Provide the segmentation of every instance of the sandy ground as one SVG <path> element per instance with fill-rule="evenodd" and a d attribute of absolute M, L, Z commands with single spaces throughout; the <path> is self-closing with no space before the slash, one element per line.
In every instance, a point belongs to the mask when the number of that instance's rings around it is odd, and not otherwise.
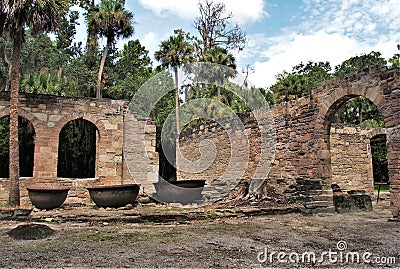
<path fill-rule="evenodd" d="M 157 223 L 150 220 L 139 223 L 112 221 L 108 222 L 100 218 L 93 217 L 93 221 L 76 221 L 66 220 L 62 221 L 50 217 L 53 213 L 49 211 L 40 221 L 55 230 L 55 234 L 45 239 L 33 240 L 15 240 L 6 233 L 27 221 L 0 221 L 0 267 L 92 267 L 125 267 L 146 268 L 150 267 L 207 268 L 250 268 L 273 267 L 289 268 L 300 267 L 327 267 L 332 268 L 355 267 L 400 267 L 400 222 L 388 221 L 391 215 L 387 205 L 382 204 L 371 212 L 357 212 L 342 214 L 324 213 L 307 216 L 300 214 L 269 215 L 250 217 L 246 216 L 218 215 L 208 215 L 200 220 L 180 221 L 172 221 Z M 39 222 L 38 217 L 28 222 Z"/>

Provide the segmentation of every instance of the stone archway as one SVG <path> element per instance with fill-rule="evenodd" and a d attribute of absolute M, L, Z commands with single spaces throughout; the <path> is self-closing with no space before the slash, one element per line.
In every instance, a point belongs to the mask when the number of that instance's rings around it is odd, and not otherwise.
<path fill-rule="evenodd" d="M 73 120 L 66 123 L 59 133 L 59 140 L 57 164 L 57 177 L 66 178 L 96 178 L 98 159 L 97 157 L 99 141 L 99 131 L 96 125 L 90 121 L 81 118 Z"/>
<path fill-rule="evenodd" d="M 342 79 L 329 82 L 315 89 L 313 93 L 313 97 L 316 101 L 318 113 L 316 121 L 315 130 L 319 145 L 320 175 L 330 181 L 332 176 L 330 146 L 330 134 L 331 120 L 334 114 L 343 103 L 352 98 L 358 96 L 364 96 L 376 105 L 385 122 L 387 137 L 388 165 L 391 188 L 391 209 L 394 217 L 399 217 L 400 199 L 400 69 L 372 68 L 349 75 Z"/>

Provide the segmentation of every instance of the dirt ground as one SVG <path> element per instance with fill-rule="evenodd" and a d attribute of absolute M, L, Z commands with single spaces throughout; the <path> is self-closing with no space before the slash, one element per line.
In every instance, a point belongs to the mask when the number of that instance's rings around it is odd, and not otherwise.
<path fill-rule="evenodd" d="M 299 267 L 327 267 L 332 268 L 355 267 L 400 267 L 400 222 L 389 221 L 391 216 L 387 205 L 381 203 L 377 208 L 374 202 L 375 209 L 371 212 L 357 212 L 341 214 L 331 213 L 323 213 L 306 216 L 299 213 L 253 216 L 245 216 L 232 209 L 228 210 L 207 209 L 207 214 L 201 214 L 202 208 L 191 214 L 201 216 L 184 220 L 172 219 L 164 222 L 150 218 L 139 221 L 132 217 L 151 212 L 162 214 L 168 211 L 178 214 L 189 214 L 172 208 L 156 208 L 144 207 L 126 211 L 113 211 L 90 209 L 92 222 L 78 217 L 85 213 L 73 209 L 32 213 L 33 217 L 28 221 L 0 221 L 0 267 L 14 268 L 31 267 L 108 267 L 163 268 L 167 267 L 182 268 L 249 268 L 272 267 L 290 268 Z M 54 230 L 54 234 L 44 239 L 32 240 L 17 240 L 10 237 L 7 233 L 17 226 L 31 222 L 45 224 Z"/>

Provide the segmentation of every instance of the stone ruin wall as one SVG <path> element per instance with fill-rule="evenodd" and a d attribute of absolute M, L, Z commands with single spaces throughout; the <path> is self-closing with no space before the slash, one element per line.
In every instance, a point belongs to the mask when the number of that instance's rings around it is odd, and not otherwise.
<path fill-rule="evenodd" d="M 276 145 L 275 158 L 271 166 L 269 173 L 264 175 L 267 179 L 268 184 L 273 186 L 279 193 L 284 193 L 291 185 L 296 184 L 296 180 L 300 176 L 307 178 L 318 177 L 318 160 L 314 151 L 316 151 L 313 132 L 316 116 L 316 112 L 312 102 L 307 98 L 302 98 L 298 100 L 273 106 L 271 110 L 275 124 L 276 138 Z M 193 129 L 187 130 L 181 137 L 180 146 L 183 156 L 192 161 L 198 159 L 200 155 L 199 144 L 202 140 L 209 139 L 215 143 L 217 149 L 217 153 L 213 163 L 209 168 L 202 172 L 196 173 L 186 173 L 182 172 L 178 173 L 178 178 L 183 179 L 205 179 L 209 182 L 215 180 L 224 173 L 229 161 L 231 150 L 229 139 L 222 127 L 215 123 L 203 124 Z M 256 119 L 251 115 L 241 115 L 249 139 L 250 147 L 250 153 L 248 161 L 248 166 L 242 178 L 246 181 L 250 181 L 253 177 L 260 159 L 260 151 L 261 147 L 260 142 L 261 138 Z M 243 150 L 243 159 L 247 157 Z"/>
<path fill-rule="evenodd" d="M 308 98 L 303 98 L 298 100 L 271 107 L 275 119 L 276 135 L 276 151 L 275 158 L 268 176 L 266 175 L 267 182 L 283 195 L 295 183 L 298 177 L 312 178 L 318 176 L 318 170 L 313 138 L 313 124 L 315 117 L 315 112 Z M 333 124 L 330 131 L 332 178 L 331 182 L 339 185 L 343 191 L 354 190 L 364 190 L 370 195 L 374 195 L 372 161 L 370 139 L 379 134 L 385 134 L 385 128 L 365 128 L 358 126 L 345 126 L 338 124 Z M 222 176 L 226 170 L 230 161 L 231 151 L 231 144 L 227 133 L 217 122 L 208 122 L 193 128 L 189 128 L 181 135 L 180 148 L 184 157 L 191 161 L 200 160 L 200 141 L 210 140 L 215 144 L 216 154 L 212 164 L 206 170 L 196 173 L 178 172 L 178 179 L 204 179 L 210 183 Z M 249 183 L 253 177 L 260 158 L 260 135 L 256 119 L 250 114 L 244 114 L 240 116 L 244 121 L 244 125 L 250 140 L 248 166 L 242 178 Z M 245 150 L 240 154 L 245 158 Z"/>
<path fill-rule="evenodd" d="M 343 177 L 340 179 L 339 175 L 350 171 L 339 172 L 340 165 L 334 164 L 338 159 L 334 149 L 331 157 L 332 145 L 330 139 L 331 120 L 334 114 L 343 103 L 353 97 L 364 96 L 373 102 L 378 108 L 385 120 L 387 140 L 389 175 L 391 183 L 391 208 L 394 216 L 399 216 L 400 204 L 400 85 L 400 73 L 398 69 L 372 68 L 351 74 L 343 78 L 330 81 L 315 88 L 310 96 L 293 101 L 276 105 L 271 108 L 276 127 L 276 150 L 275 159 L 266 179 L 268 184 L 272 185 L 279 193 L 284 193 L 296 199 L 302 196 L 307 196 L 308 201 L 322 206 L 332 204 L 332 195 L 331 186 L 334 171 L 338 176 L 334 179 L 341 182 L 340 187 L 348 189 L 350 177 L 357 179 L 359 175 Z M 226 160 L 222 157 L 228 155 L 230 148 L 227 143 L 223 142 L 226 138 L 222 133 L 222 129 L 217 131 L 217 135 L 212 135 L 208 130 L 209 126 L 201 126 L 188 137 L 180 141 L 180 146 L 184 156 L 189 159 L 194 159 L 199 156 L 197 146 L 202 139 L 211 139 L 222 147 L 214 163 L 205 173 L 180 173 L 178 177 L 184 179 L 204 179 L 202 175 L 207 175 L 207 180 L 212 181 L 213 170 L 217 176 L 223 172 L 221 168 L 226 167 Z M 251 152 L 257 152 L 257 124 L 247 124 L 246 129 L 250 136 Z M 253 173 L 258 161 L 257 156 L 253 156 L 254 161 L 249 161 L 250 165 L 247 169 L 244 178 L 248 180 Z M 353 186 L 371 189 L 370 172 L 366 172 L 366 178 L 357 184 L 353 182 Z M 366 143 L 363 148 L 360 152 L 365 152 Z M 339 142 L 331 141 L 339 147 Z M 364 142 L 367 143 L 366 138 L 361 138 Z M 370 166 L 365 162 L 362 166 Z M 358 162 L 364 163 L 359 157 Z M 306 190 L 311 189 L 311 193 Z"/>
<path fill-rule="evenodd" d="M 373 175 L 372 156 L 370 141 L 371 138 L 381 134 L 385 134 L 385 128 L 363 128 L 359 126 L 351 126 L 335 125 L 337 124 L 331 126 L 331 135 L 330 139 L 331 149 L 332 177 L 332 183 L 337 184 L 341 187 L 342 191 L 357 190 L 365 190 L 370 196 L 374 195 Z"/>
<path fill-rule="evenodd" d="M 134 183 L 138 176 L 148 176 L 148 172 L 141 166 L 134 164 L 133 171 L 128 170 L 123 154 L 124 120 L 128 119 L 131 124 L 129 131 L 131 140 L 129 147 L 146 148 L 145 152 L 137 152 L 129 157 L 139 160 L 139 154 L 146 155 L 154 169 L 158 169 L 158 155 L 155 151 L 155 124 L 127 112 L 127 102 L 118 100 L 85 98 L 69 98 L 44 95 L 21 94 L 19 115 L 29 120 L 33 125 L 35 132 L 34 167 L 33 177 L 21 178 L 20 185 L 22 206 L 31 204 L 27 195 L 26 186 L 31 184 L 56 182 L 71 187 L 67 198 L 66 203 L 91 203 L 86 187 L 93 185 L 108 185 Z M 57 168 L 59 133 L 66 123 L 76 119 L 84 119 L 94 124 L 98 128 L 97 139 L 95 174 L 95 178 L 75 179 L 57 177 Z M 3 93 L 0 97 L 0 118 L 9 115 L 9 96 Z M 0 202 L 8 201 L 9 179 L 0 179 Z M 140 137 L 134 141 L 133 137 Z"/>
<path fill-rule="evenodd" d="M 127 183 L 142 177 L 156 179 L 158 163 L 157 154 L 154 147 L 155 127 L 145 119 L 128 114 L 124 115 L 125 103 L 121 101 L 74 98 L 34 95 L 21 95 L 20 115 L 31 121 L 35 129 L 36 135 L 34 170 L 34 177 L 22 180 L 21 188 L 23 199 L 27 200 L 24 186 L 29 183 L 44 181 L 55 181 L 62 182 L 73 186 L 67 201 L 88 201 L 88 195 L 83 186 L 94 183 L 106 184 Z M 331 165 L 330 120 L 337 108 L 347 100 L 356 96 L 365 96 L 377 106 L 385 120 L 387 139 L 389 178 L 391 182 L 391 208 L 393 216 L 399 216 L 400 202 L 400 75 L 399 69 L 372 68 L 349 75 L 343 78 L 330 81 L 313 89 L 311 96 L 273 106 L 272 110 L 276 131 L 276 157 L 268 174 L 267 183 L 272 186 L 280 193 L 285 193 L 295 199 L 307 196 L 307 198 L 318 196 L 312 203 L 321 204 L 332 203 L 332 192 L 330 188 L 332 173 L 336 169 Z M 58 137 L 61 129 L 68 121 L 83 118 L 95 124 L 99 131 L 99 138 L 96 175 L 95 179 L 56 179 Z M 195 159 L 199 152 L 190 145 L 207 137 L 215 140 L 220 150 L 217 154 L 216 163 L 203 173 L 212 182 L 214 173 L 218 176 L 224 171 L 220 168 L 227 167 L 225 161 L 230 149 L 226 144 L 222 130 L 217 126 L 211 127 L 203 126 L 203 130 L 197 134 L 195 129 L 191 137 L 180 141 L 184 156 Z M 133 124 L 128 137 L 130 139 L 129 166 L 136 165 L 130 172 L 134 179 L 125 177 L 127 169 L 123 164 L 123 136 L 128 133 L 123 131 L 124 117 Z M 255 154 L 261 150 L 259 130 L 253 119 L 248 118 L 246 133 L 250 135 L 250 151 Z M 243 178 L 250 180 L 259 161 L 259 155 L 253 154 Z M 0 180 L 0 201 L 8 200 L 8 180 Z M 9 99 L 0 95 L 0 117 L 8 115 Z M 204 178 L 202 173 L 186 175 L 181 173 L 180 178 Z M 330 198 L 323 202 L 321 194 Z M 151 170 L 145 159 L 150 159 Z M 217 135 L 211 136 L 214 127 Z"/>

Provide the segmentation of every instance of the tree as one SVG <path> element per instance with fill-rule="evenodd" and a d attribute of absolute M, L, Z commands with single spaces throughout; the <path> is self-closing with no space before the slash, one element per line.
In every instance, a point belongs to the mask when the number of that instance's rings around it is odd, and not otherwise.
<path fill-rule="evenodd" d="M 134 33 L 133 24 L 133 13 L 124 9 L 125 0 L 103 0 L 101 3 L 93 13 L 89 14 L 89 24 L 94 25 L 98 28 L 99 33 L 100 37 L 105 37 L 107 41 L 103 53 L 100 64 L 97 81 L 96 90 L 96 98 L 101 98 L 101 82 L 103 71 L 104 66 L 108 52 L 108 51 L 117 39 L 121 37 L 126 38 L 130 37 Z"/>
<path fill-rule="evenodd" d="M 358 71 L 364 69 L 376 66 L 382 66 L 380 67 L 386 66 L 386 60 L 382 57 L 380 52 L 371 51 L 369 54 L 363 54 L 359 56 L 352 57 L 346 60 L 341 64 L 336 66 L 334 75 L 337 77 L 342 77 L 350 73 Z"/>
<path fill-rule="evenodd" d="M 274 93 L 275 99 L 278 103 L 285 101 L 288 101 L 300 98 L 300 97 L 309 95 L 310 90 L 307 86 L 306 79 L 306 75 L 303 74 L 289 73 L 285 71 L 282 74 L 278 74 L 276 83 L 269 88 Z"/>
<path fill-rule="evenodd" d="M 306 64 L 300 63 L 292 68 L 292 72 L 290 73 L 286 71 L 282 73 L 277 75 L 277 82 L 269 88 L 274 94 L 277 102 L 287 101 L 310 95 L 313 88 L 322 83 L 327 81 L 332 78 L 331 72 L 331 67 L 329 62 L 314 62 L 310 61 Z"/>
<path fill-rule="evenodd" d="M 392 56 L 394 57 L 391 57 L 388 61 L 390 64 L 390 68 L 400 68 L 400 53 L 399 53 L 397 53 Z M 400 43 L 399 45 L 398 43 L 397 48 L 399 51 L 400 52 Z"/>
<path fill-rule="evenodd" d="M 79 15 L 79 11 L 70 11 L 68 18 L 63 16 L 60 27 L 57 31 L 56 43 L 56 47 L 59 53 L 59 59 L 60 63 L 58 63 L 58 70 L 57 75 L 61 78 L 65 66 L 71 58 L 76 57 L 79 53 L 81 45 L 81 41 L 77 44 L 73 42 L 76 32 L 76 25 L 80 23 L 78 23 Z"/>
<path fill-rule="evenodd" d="M 360 125 L 372 127 L 385 127 L 384 119 L 380 113 L 377 107 L 368 99 L 362 96 L 358 96 L 347 101 L 339 107 L 334 116 L 331 122 L 339 123 L 355 125 Z"/>
<path fill-rule="evenodd" d="M 216 46 L 224 47 L 226 50 L 235 49 L 243 50 L 246 42 L 246 35 L 237 24 L 230 28 L 229 29 L 230 21 L 233 17 L 232 13 L 226 14 L 226 6 L 222 3 L 215 3 L 211 0 L 205 0 L 198 3 L 200 15 L 194 22 L 194 26 L 200 35 L 202 40 L 202 45 L 201 54 L 204 55 L 207 51 Z"/>
<path fill-rule="evenodd" d="M 11 88 L 10 107 L 10 163 L 10 187 L 9 202 L 10 206 L 18 206 L 20 202 L 19 177 L 19 154 L 18 131 L 18 96 L 20 77 L 20 59 L 21 51 L 25 36 L 25 28 L 29 27 L 34 36 L 40 33 L 52 31 L 59 25 L 60 19 L 68 9 L 69 5 L 69 1 L 65 0 L 52 0 L 48 1 L 36 0 L 23 0 L 19 1 L 3 0 L 3 5 L 8 12 L 5 21 L 5 25 L 13 41 L 12 72 Z"/>
<path fill-rule="evenodd" d="M 176 124 L 177 136 L 180 132 L 179 125 L 179 91 L 178 68 L 183 65 L 194 61 L 194 55 L 193 57 L 194 47 L 190 40 L 190 34 L 183 31 L 180 29 L 178 30 L 174 30 L 174 35 L 169 37 L 169 39 L 162 42 L 160 46 L 160 50 L 155 52 L 155 59 L 161 63 L 161 67 L 166 68 L 172 68 L 174 72 L 175 82 L 175 102 Z"/>
<path fill-rule="evenodd" d="M 10 82 L 11 72 L 11 53 L 10 49 L 12 45 L 10 41 L 4 37 L 0 36 L 0 60 L 1 58 L 0 65 L 0 92 L 3 91 L 8 91 Z"/>
<path fill-rule="evenodd" d="M 306 77 L 306 83 L 307 91 L 311 91 L 311 89 L 322 83 L 327 81 L 331 79 L 332 78 L 331 71 L 332 70 L 331 66 L 329 62 L 318 62 L 318 63 L 311 61 L 310 61 L 306 64 L 301 63 L 293 67 L 292 71 L 296 74 L 303 75 L 307 76 Z"/>
<path fill-rule="evenodd" d="M 202 60 L 206 62 L 218 64 L 212 67 L 216 69 L 212 74 L 216 74 L 216 77 L 210 78 L 209 81 L 217 83 L 217 98 L 219 102 L 221 99 L 221 85 L 225 79 L 231 78 L 236 75 L 235 69 L 236 69 L 235 59 L 232 54 L 228 53 L 226 49 L 216 46 L 214 46 L 204 54 Z M 219 65 L 227 66 L 229 68 L 221 68 Z"/>
<path fill-rule="evenodd" d="M 140 44 L 139 40 L 132 40 L 125 44 L 123 50 L 118 53 L 118 57 L 115 65 L 110 75 L 112 77 L 110 80 L 115 82 L 109 88 L 107 93 L 109 97 L 113 98 L 130 100 L 138 89 L 142 86 L 143 83 L 149 79 L 152 74 L 151 60 L 145 47 Z"/>

